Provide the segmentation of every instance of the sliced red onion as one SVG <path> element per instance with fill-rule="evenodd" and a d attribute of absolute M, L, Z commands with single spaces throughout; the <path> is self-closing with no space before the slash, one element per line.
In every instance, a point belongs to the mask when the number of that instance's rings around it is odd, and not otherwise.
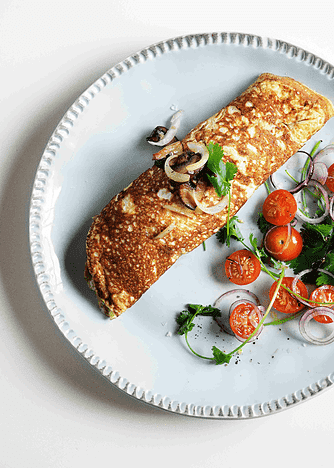
<path fill-rule="evenodd" d="M 230 290 L 226 292 L 216 299 L 213 305 L 213 307 L 220 309 L 221 313 L 221 317 L 218 317 L 215 319 L 219 326 L 227 333 L 233 336 L 234 334 L 230 327 L 229 322 L 229 311 L 231 306 L 236 300 L 240 300 L 242 297 L 246 298 L 249 302 L 253 302 L 258 308 L 260 306 L 260 302 L 258 298 L 255 294 L 248 290 L 239 288 L 241 289 L 236 289 Z M 226 299 L 226 304 L 223 303 Z"/>
<path fill-rule="evenodd" d="M 329 214 L 332 220 L 334 221 L 334 195 L 330 198 L 329 209 Z"/>
<path fill-rule="evenodd" d="M 168 130 L 163 138 L 157 142 L 151 141 L 147 141 L 151 144 L 157 146 L 164 146 L 171 142 L 171 141 L 175 136 L 180 126 L 182 115 L 183 117 L 184 111 L 180 110 L 174 114 L 171 119 L 171 126 Z"/>
<path fill-rule="evenodd" d="M 263 317 L 263 312 L 262 314 L 261 308 L 263 311 L 263 308 L 257 307 L 252 301 L 246 300 L 239 300 L 231 304 L 229 312 L 229 321 L 231 316 L 231 315 L 236 307 L 241 304 L 249 303 L 253 303 L 252 304 L 254 308 L 254 311 L 258 318 L 258 322 L 254 321 L 254 323 L 251 322 L 255 329 L 258 326 Z M 250 342 L 255 340 L 259 335 L 262 331 L 264 327 L 263 323 L 250 340 Z M 247 341 L 248 337 L 244 338 L 234 333 L 230 326 L 230 329 L 235 337 L 236 338 L 240 341 L 242 342 Z"/>
<path fill-rule="evenodd" d="M 201 168 L 205 165 L 208 160 L 209 156 L 209 152 L 207 148 L 204 143 L 196 142 L 189 142 L 187 145 L 190 151 L 192 151 L 201 155 L 201 159 L 197 162 L 192 164 L 187 165 L 187 171 L 193 171 L 197 170 Z"/>
<path fill-rule="evenodd" d="M 330 156 L 334 156 L 334 144 L 332 143 L 331 143 L 321 150 L 314 156 L 313 161 L 316 162 L 320 159 L 324 157 Z"/>
<path fill-rule="evenodd" d="M 198 199 L 196 195 L 196 191 L 195 189 L 193 193 L 194 197 L 194 200 L 198 208 L 205 213 L 210 214 L 216 214 L 222 211 L 228 204 L 228 197 L 227 195 L 222 198 L 217 204 L 211 206 L 207 206 L 201 203 Z"/>
<path fill-rule="evenodd" d="M 295 227 L 297 225 L 298 221 L 295 217 L 291 222 L 291 224 L 290 222 L 291 227 Z"/>
<path fill-rule="evenodd" d="M 328 175 L 328 169 L 325 163 L 319 162 L 315 162 L 314 165 L 314 170 L 312 178 L 312 180 L 314 180 L 318 181 L 321 185 L 325 185 Z"/>
<path fill-rule="evenodd" d="M 305 275 L 312 272 L 316 272 L 316 271 L 324 273 L 334 278 L 333 274 L 326 270 L 322 269 L 319 268 L 319 269 L 312 270 L 314 269 L 306 269 L 296 275 L 292 283 L 292 290 L 295 295 L 299 294 L 297 290 L 296 289 L 298 281 Z M 311 304 L 313 303 L 308 300 L 305 300 L 301 297 L 295 296 L 298 301 L 307 306 L 313 308 L 315 308 L 319 305 L 315 304 Z"/>
<path fill-rule="evenodd" d="M 327 336 L 322 338 L 314 335 L 310 329 L 310 323 L 313 318 L 320 316 L 326 315 L 334 321 L 334 312 L 332 308 L 326 307 L 315 307 L 317 308 L 310 309 L 302 315 L 299 322 L 299 326 L 300 332 L 304 339 L 310 343 L 317 345 L 325 345 L 330 344 L 334 342 L 334 329 L 331 327 L 326 329 L 332 329 L 331 333 Z M 324 329 L 330 326 L 330 324 L 320 324 L 317 321 L 317 326 L 320 326 Z"/>
<path fill-rule="evenodd" d="M 320 223 L 328 216 L 329 212 L 329 197 L 327 192 L 322 185 L 318 182 L 314 180 L 310 180 L 308 184 L 308 186 L 313 186 L 319 189 L 319 190 L 322 194 L 324 198 L 325 204 L 325 211 L 322 216 L 316 218 L 312 218 L 307 216 L 303 213 L 301 211 L 298 207 L 297 211 L 296 216 L 300 219 L 305 222 L 308 222 L 312 224 L 316 224 Z"/>
<path fill-rule="evenodd" d="M 271 232 L 277 228 L 277 226 L 275 226 L 268 231 L 265 236 L 264 243 L 265 248 L 270 254 L 275 255 L 279 255 L 284 252 L 289 245 L 291 240 L 292 232 L 291 225 L 289 222 L 286 226 L 288 227 L 288 235 L 286 240 L 279 251 L 273 251 L 267 248 L 267 237 Z"/>
<path fill-rule="evenodd" d="M 290 193 L 295 194 L 299 192 L 303 187 L 307 186 L 313 175 L 314 171 L 314 163 L 312 158 L 309 153 L 301 150 L 294 154 L 303 153 L 307 155 L 309 159 L 309 165 L 307 173 L 305 179 L 298 184 L 297 186 L 292 189 L 288 190 Z M 280 187 L 274 179 L 275 173 L 270 176 L 270 181 L 274 188 L 276 189 L 281 188 L 281 189 L 285 189 L 285 187 Z"/>

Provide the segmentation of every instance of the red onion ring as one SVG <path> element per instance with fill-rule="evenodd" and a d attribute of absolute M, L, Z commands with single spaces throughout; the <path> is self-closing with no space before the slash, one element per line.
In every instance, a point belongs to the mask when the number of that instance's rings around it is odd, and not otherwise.
<path fill-rule="evenodd" d="M 298 221 L 295 217 L 290 223 L 291 227 L 295 227 L 297 225 Z"/>
<path fill-rule="evenodd" d="M 325 185 L 328 175 L 328 169 L 325 163 L 319 162 L 314 162 L 314 170 L 312 178 L 312 180 L 314 180 L 318 182 L 322 185 Z"/>
<path fill-rule="evenodd" d="M 330 156 L 334 156 L 334 144 L 332 143 L 331 143 L 317 153 L 313 158 L 314 163 L 318 161 L 319 158 Z"/>
<path fill-rule="evenodd" d="M 330 198 L 329 209 L 329 214 L 332 220 L 334 221 L 334 195 Z"/>
<path fill-rule="evenodd" d="M 315 218 L 312 218 L 305 215 L 301 212 L 299 208 L 297 209 L 296 216 L 300 219 L 305 222 L 308 222 L 312 224 L 316 224 L 320 223 L 328 216 L 329 212 L 329 197 L 327 192 L 322 185 L 318 182 L 314 180 L 310 180 L 308 184 L 309 185 L 313 186 L 319 189 L 323 196 L 325 201 L 325 211 L 323 215 L 319 217 Z"/>
<path fill-rule="evenodd" d="M 258 298 L 255 294 L 248 290 L 239 288 L 227 291 L 217 298 L 213 305 L 213 307 L 220 309 L 221 313 L 221 317 L 214 318 L 215 320 L 222 330 L 231 335 L 235 336 L 233 332 L 230 327 L 229 320 L 229 310 L 231 306 L 235 301 L 240 299 L 240 295 L 246 297 L 249 302 L 253 302 L 258 308 L 260 306 L 260 302 Z M 225 299 L 231 300 L 223 308 L 223 310 L 220 306 Z"/>
<path fill-rule="evenodd" d="M 308 301 L 305 300 L 300 297 L 296 296 L 296 294 L 300 294 L 296 291 L 296 287 L 299 280 L 305 275 L 311 272 L 315 272 L 316 271 L 324 273 L 334 278 L 333 274 L 326 270 L 322 269 L 319 268 L 314 270 L 310 269 L 303 270 L 303 271 L 296 275 L 292 283 L 292 290 L 295 295 L 296 299 L 303 304 L 311 308 L 317 308 L 319 304 L 312 304 L 312 302 Z"/>
<path fill-rule="evenodd" d="M 293 194 L 298 193 L 303 187 L 307 186 L 313 175 L 314 171 L 314 163 L 312 158 L 309 153 L 301 150 L 294 154 L 302 153 L 306 154 L 308 156 L 309 160 L 309 165 L 307 173 L 305 179 L 292 189 L 288 190 L 291 194 Z M 271 183 L 275 189 L 281 188 L 285 188 L 283 187 L 279 187 L 275 181 L 274 180 L 274 174 L 273 174 L 269 177 Z"/>
<path fill-rule="evenodd" d="M 334 322 L 334 313 L 333 309 L 326 307 L 315 307 L 317 308 L 310 309 L 302 315 L 299 322 L 299 326 L 300 332 L 304 339 L 310 343 L 317 345 L 325 345 L 330 344 L 334 342 L 334 328 L 328 337 L 321 338 L 317 337 L 310 331 L 309 327 L 311 320 L 315 317 L 323 315 L 329 316 Z M 321 324 L 325 326 L 329 324 Z"/>

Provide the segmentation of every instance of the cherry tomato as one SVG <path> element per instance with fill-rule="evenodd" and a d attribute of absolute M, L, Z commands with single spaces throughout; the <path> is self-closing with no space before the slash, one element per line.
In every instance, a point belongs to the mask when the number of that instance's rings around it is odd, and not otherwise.
<path fill-rule="evenodd" d="M 297 209 L 297 203 L 293 195 L 288 191 L 283 189 L 279 189 L 270 193 L 265 200 L 263 206 L 263 215 L 266 220 L 270 223 L 274 225 L 285 225 L 291 222 L 295 216 Z"/>
<path fill-rule="evenodd" d="M 260 314 L 257 308 L 252 302 L 243 301 L 235 307 L 232 311 L 229 318 L 230 326 L 234 334 L 246 340 L 253 332 L 258 325 L 261 319 Z"/>
<path fill-rule="evenodd" d="M 328 169 L 328 178 L 327 176 L 326 184 L 329 190 L 333 192 L 334 192 L 334 164 L 332 164 Z"/>
<path fill-rule="evenodd" d="M 334 308 L 334 290 L 334 286 L 330 285 L 324 285 L 319 287 L 312 292 L 310 296 L 310 300 L 311 300 L 322 303 L 332 303 L 333 305 L 323 304 L 327 307 L 329 307 Z M 315 320 L 321 323 L 332 323 L 333 321 L 331 318 L 325 315 L 321 315 L 314 317 L 314 321 Z"/>
<path fill-rule="evenodd" d="M 271 256 L 277 260 L 286 261 L 292 260 L 298 256 L 301 252 L 303 245 L 302 237 L 298 231 L 291 226 L 291 234 L 289 237 L 289 230 L 288 226 L 277 226 L 273 228 L 266 234 L 264 244 L 266 249 L 270 254 Z"/>
<path fill-rule="evenodd" d="M 304 305 L 294 296 L 281 286 L 279 290 L 275 300 L 272 306 L 278 311 L 284 313 L 295 313 L 303 309 Z M 298 280 L 295 290 L 301 296 L 306 299 L 308 298 L 308 292 L 306 287 L 304 283 L 300 280 Z M 284 277 L 281 283 L 292 291 L 292 285 L 294 278 L 292 277 Z M 277 282 L 274 282 L 270 289 L 269 293 L 270 301 L 273 296 L 277 286 Z"/>
<path fill-rule="evenodd" d="M 225 272 L 229 280 L 235 284 L 240 285 L 246 285 L 251 283 L 256 280 L 259 275 L 261 270 L 261 266 L 260 262 L 256 256 L 251 252 L 245 249 L 234 252 L 228 256 L 225 263 Z"/>

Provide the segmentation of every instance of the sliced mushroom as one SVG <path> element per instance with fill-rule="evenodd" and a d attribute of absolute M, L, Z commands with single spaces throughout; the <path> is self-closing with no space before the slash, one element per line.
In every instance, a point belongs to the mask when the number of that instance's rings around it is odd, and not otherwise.
<path fill-rule="evenodd" d="M 156 126 L 151 133 L 146 139 L 146 141 L 150 142 L 158 142 L 163 139 L 168 130 L 166 127 L 160 126 Z"/>
<path fill-rule="evenodd" d="M 192 210 L 195 210 L 196 206 L 197 206 L 194 197 L 194 191 L 195 189 L 188 183 L 183 183 L 179 185 L 179 194 L 182 201 L 186 207 Z"/>
<path fill-rule="evenodd" d="M 169 155 L 172 155 L 177 156 L 182 154 L 183 153 L 183 149 L 182 144 L 180 141 L 176 141 L 173 143 L 169 144 L 163 148 L 158 152 L 153 154 L 153 160 L 160 160 L 165 158 Z"/>
<path fill-rule="evenodd" d="M 148 143 L 155 144 L 161 141 L 165 136 L 168 130 L 166 127 L 162 126 L 156 126 L 148 137 L 145 138 Z M 167 146 L 167 144 L 171 144 L 176 142 L 179 141 L 177 137 L 175 135 L 168 143 L 164 143 L 166 144 L 160 146 Z"/>
<path fill-rule="evenodd" d="M 176 171 L 182 173 L 188 173 L 193 176 L 193 175 L 197 174 L 200 170 L 189 171 L 187 166 L 194 164 L 200 160 L 200 156 L 199 154 L 189 153 L 184 153 L 178 157 L 175 161 L 173 168 Z"/>
<path fill-rule="evenodd" d="M 207 180 L 203 177 L 200 177 L 196 182 L 196 197 L 198 200 L 202 200 L 209 186 L 209 184 Z"/>

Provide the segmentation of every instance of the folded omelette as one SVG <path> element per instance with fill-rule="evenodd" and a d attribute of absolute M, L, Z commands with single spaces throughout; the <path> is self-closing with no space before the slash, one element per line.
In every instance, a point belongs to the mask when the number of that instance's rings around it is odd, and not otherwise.
<path fill-rule="evenodd" d="M 262 183 L 304 145 L 309 138 L 320 129 L 334 114 L 333 105 L 328 99 L 291 78 L 264 73 L 238 97 L 220 111 L 191 130 L 182 141 L 175 141 L 156 153 L 154 159 L 170 159 L 176 164 L 171 169 L 182 174 L 180 182 L 166 175 L 166 167 L 155 164 L 111 200 L 95 218 L 87 236 L 85 276 L 89 285 L 96 293 L 100 307 L 108 317 L 116 318 L 135 303 L 142 295 L 183 254 L 191 251 L 226 224 L 228 213 L 228 205 L 218 212 L 202 209 L 221 202 L 212 185 L 203 177 L 204 171 L 196 169 L 202 156 L 193 151 L 195 143 L 203 147 L 212 142 L 221 146 L 223 150 L 223 160 L 235 164 L 238 170 L 231 185 L 230 217 L 234 216 Z"/>

